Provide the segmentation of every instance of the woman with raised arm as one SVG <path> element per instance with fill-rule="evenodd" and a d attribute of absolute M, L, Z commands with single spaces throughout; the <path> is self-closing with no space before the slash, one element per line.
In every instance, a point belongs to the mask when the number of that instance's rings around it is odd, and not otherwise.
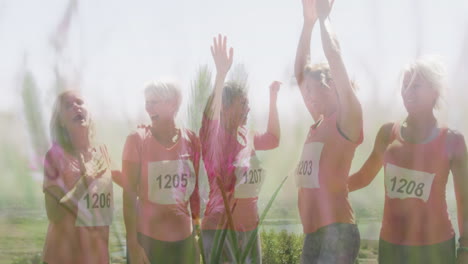
<path fill-rule="evenodd" d="M 158 81 L 148 84 L 145 89 L 145 109 L 151 120 L 151 125 L 142 127 L 127 137 L 123 153 L 123 183 L 124 187 L 123 198 L 124 219 L 127 233 L 128 259 L 131 264 L 148 263 L 182 264 L 191 263 L 198 263 L 199 258 L 196 252 L 195 241 L 193 233 L 193 225 L 198 223 L 199 219 L 200 203 L 198 191 L 198 172 L 201 153 L 199 140 L 194 132 L 176 125 L 175 118 L 181 103 L 181 93 L 178 87 L 172 83 Z"/>
<path fill-rule="evenodd" d="M 53 144 L 46 155 L 44 165 L 44 189 L 46 210 L 49 222 L 43 253 L 43 261 L 48 264 L 59 263 L 109 263 L 108 243 L 109 239 L 109 226 L 112 222 L 113 202 L 112 174 L 118 175 L 117 171 L 111 172 L 109 156 L 105 145 L 96 143 L 94 139 L 93 123 L 83 98 L 78 92 L 69 90 L 61 93 L 56 99 L 50 124 L 50 131 Z"/>
<path fill-rule="evenodd" d="M 460 231 L 460 246 L 458 250 L 458 263 L 468 263 L 468 177 L 467 152 L 464 137 L 460 133 L 440 124 L 433 113 L 444 87 L 444 69 L 438 61 L 430 58 L 424 58 L 411 63 L 404 69 L 401 92 L 407 116 L 402 122 L 388 123 L 381 127 L 376 137 L 373 151 L 361 169 L 349 178 L 349 190 L 353 191 L 367 186 L 375 177 L 383 165 L 384 169 L 385 195 L 384 212 L 379 245 L 379 263 L 422 263 L 426 264 L 437 263 L 455 263 L 455 234 L 448 214 L 445 194 L 449 171 L 453 175 L 458 207 L 458 219 Z"/>
<path fill-rule="evenodd" d="M 332 32 L 330 22 L 328 18 L 332 5 L 328 0 L 303 0 L 304 24 L 297 51 L 295 66 L 295 75 L 305 104 L 315 122 L 311 127 L 305 143 L 298 167 L 295 172 L 299 190 L 298 197 L 298 206 L 305 236 L 301 259 L 301 263 L 354 263 L 360 246 L 360 239 L 359 232 L 355 223 L 353 211 L 348 199 L 347 178 L 356 147 L 363 141 L 362 124 L 362 112 L 360 104 L 353 90 L 353 84 L 350 80 L 343 62 L 337 38 Z M 309 65 L 310 51 L 310 42 L 313 28 L 318 18 L 320 25 L 322 44 L 328 63 Z"/>
<path fill-rule="evenodd" d="M 256 150 L 269 150 L 277 147 L 279 143 L 280 133 L 278 114 L 276 104 L 280 83 L 274 81 L 270 87 L 270 110 L 267 131 L 262 134 L 256 134 L 245 127 L 250 108 L 245 88 L 234 82 L 225 83 L 225 79 L 233 60 L 233 49 L 227 50 L 227 38 L 220 35 L 214 41 L 211 51 L 216 67 L 216 76 L 214 90 L 209 99 L 204 113 L 200 136 L 202 147 L 204 163 L 207 171 L 210 187 L 210 194 L 202 224 L 203 241 L 205 246 L 205 254 L 210 260 L 212 250 L 215 236 L 219 230 L 234 229 L 236 233 L 241 251 L 245 251 L 250 235 L 256 231 L 259 219 L 257 209 L 257 201 L 262 184 L 268 177 L 256 155 Z M 261 263 L 261 252 L 259 238 L 257 234 L 256 244 L 249 253 L 245 263 Z M 221 260 L 233 262 L 234 254 L 240 249 L 235 249 L 230 240 L 226 238 L 224 250 L 226 256 Z M 226 211 L 230 211 L 232 215 L 232 223 L 228 223 Z M 226 195 L 226 203 L 229 208 L 225 207 L 222 192 Z"/>

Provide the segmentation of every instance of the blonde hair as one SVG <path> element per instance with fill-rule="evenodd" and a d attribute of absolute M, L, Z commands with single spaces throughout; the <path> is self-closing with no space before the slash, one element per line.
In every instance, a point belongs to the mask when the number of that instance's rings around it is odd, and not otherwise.
<path fill-rule="evenodd" d="M 400 80 L 401 87 L 403 87 L 403 80 L 405 75 L 409 74 L 413 74 L 412 77 L 417 76 L 421 77 L 429 83 L 431 88 L 436 92 L 438 97 L 434 106 L 435 109 L 439 109 L 441 101 L 444 97 L 445 90 L 446 86 L 446 69 L 442 61 L 441 57 L 437 56 L 425 56 L 414 61 L 406 65 L 403 69 Z"/>
<path fill-rule="evenodd" d="M 182 99 L 182 95 L 179 86 L 177 85 L 173 82 L 153 81 L 154 82 L 150 82 L 145 85 L 145 91 L 144 89 L 145 96 L 152 95 L 164 99 L 162 100 L 167 100 L 176 99 L 177 109 L 180 107 Z"/>
<path fill-rule="evenodd" d="M 326 63 L 319 63 L 317 64 L 307 64 L 304 69 L 304 75 L 310 77 L 315 80 L 321 83 L 323 87 L 330 88 L 328 84 L 332 79 L 330 69 L 328 64 Z"/>
<path fill-rule="evenodd" d="M 61 148 L 70 153 L 73 151 L 73 148 L 68 131 L 66 129 L 62 124 L 60 119 L 60 115 L 64 108 L 64 104 L 63 103 L 65 96 L 71 93 L 77 92 L 73 90 L 67 90 L 60 93 L 57 97 L 54 103 L 52 115 L 49 127 L 50 131 L 50 135 L 53 143 L 58 144 Z M 89 116 L 89 128 L 88 126 L 89 132 L 88 134 L 91 140 L 94 138 L 94 123 Z"/>

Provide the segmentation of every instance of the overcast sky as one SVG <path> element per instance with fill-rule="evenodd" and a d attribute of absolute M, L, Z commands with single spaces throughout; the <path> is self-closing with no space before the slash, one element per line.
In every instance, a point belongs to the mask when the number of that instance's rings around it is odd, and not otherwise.
<path fill-rule="evenodd" d="M 302 25 L 301 0 L 200 0 L 196 1 L 138 0 L 134 1 L 114 0 L 79 0 L 77 11 L 73 19 L 65 53 L 67 63 L 61 69 L 65 71 L 75 68 L 81 71 L 81 88 L 92 106 L 104 115 L 136 117 L 144 112 L 142 92 L 144 83 L 152 79 L 169 78 L 178 80 L 183 89 L 187 90 L 198 66 L 207 63 L 213 70 L 213 65 L 209 48 L 214 35 L 220 32 L 229 36 L 229 44 L 235 48 L 235 62 L 244 64 L 249 74 L 252 115 L 265 115 L 268 108 L 266 102 L 269 83 L 277 79 L 284 83 L 279 103 L 282 116 L 294 113 L 291 103 L 302 104 L 297 89 L 293 89 L 292 75 L 295 51 Z M 468 1 L 460 0 L 379 0 L 336 0 L 332 15 L 332 22 L 342 46 L 344 59 L 350 74 L 360 86 L 358 94 L 365 108 L 376 93 L 380 95 L 379 99 L 402 107 L 397 86 L 398 74 L 403 65 L 420 54 L 437 54 L 444 57 L 450 72 L 454 72 L 453 68 L 458 59 L 468 23 Z M 27 66 L 34 75 L 42 93 L 40 99 L 47 109 L 54 98 L 50 96 L 53 79 L 53 68 L 56 58 L 50 44 L 50 38 L 62 16 L 68 1 L 62 0 L 0 0 L 0 111 L 22 111 L 21 100 L 18 93 L 18 73 L 26 54 Z M 312 57 L 315 62 L 323 59 L 317 27 L 312 42 Z M 379 81 L 381 87 L 373 87 L 375 78 Z"/>

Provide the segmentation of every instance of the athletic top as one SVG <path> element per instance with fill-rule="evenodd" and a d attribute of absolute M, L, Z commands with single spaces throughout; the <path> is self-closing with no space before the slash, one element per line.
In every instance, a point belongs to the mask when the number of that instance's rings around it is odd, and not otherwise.
<path fill-rule="evenodd" d="M 180 241 L 192 235 L 192 219 L 199 218 L 200 202 L 198 190 L 198 174 L 200 155 L 200 142 L 191 130 L 181 129 L 181 136 L 172 147 L 167 148 L 159 143 L 152 134 L 150 127 L 144 127 L 131 134 L 127 138 L 123 152 L 123 161 L 139 164 L 140 172 L 140 177 L 138 181 L 137 231 L 145 235 L 161 241 Z M 123 175 L 124 179 L 123 188 L 128 188 L 128 175 Z"/>
<path fill-rule="evenodd" d="M 362 142 L 363 138 L 362 131 L 358 142 L 354 143 L 345 138 L 339 130 L 337 126 L 337 118 L 335 113 L 311 126 L 310 130 L 304 145 L 300 161 L 295 171 L 296 182 L 299 189 L 298 196 L 298 206 L 304 233 L 312 233 L 316 231 L 320 228 L 335 223 L 354 223 L 354 213 L 348 199 L 347 179 L 356 147 Z"/>
<path fill-rule="evenodd" d="M 448 176 L 450 169 L 450 160 L 446 148 L 447 128 L 441 128 L 437 137 L 424 144 L 414 144 L 404 141 L 401 136 L 401 124 L 395 123 L 392 129 L 392 138 L 384 154 L 385 200 L 383 220 L 380 236 L 383 240 L 396 244 L 413 246 L 434 244 L 448 240 L 455 235 L 448 214 L 445 193 Z"/>
<path fill-rule="evenodd" d="M 202 222 L 202 228 L 212 230 L 226 228 L 227 217 L 225 215 L 225 208 L 222 194 L 216 179 L 218 176 L 225 191 L 232 214 L 234 227 L 235 231 L 249 231 L 255 229 L 258 224 L 258 216 L 257 207 L 258 195 L 261 189 L 263 183 L 268 176 L 256 155 L 256 150 L 266 150 L 275 148 L 278 145 L 279 139 L 271 133 L 260 134 L 255 134 L 244 127 L 239 128 L 236 136 L 229 133 L 219 124 L 219 120 L 212 120 L 204 115 L 200 132 L 200 138 L 202 145 L 203 158 L 208 177 L 210 187 L 209 200 L 206 207 L 205 215 Z"/>
<path fill-rule="evenodd" d="M 91 183 L 89 185 L 87 190 L 80 199 L 74 201 L 77 205 L 76 211 L 70 211 L 66 210 L 62 218 L 57 221 L 49 221 L 48 228 L 43 253 L 43 261 L 50 264 L 57 263 L 109 263 L 108 243 L 109 235 L 109 226 L 112 222 L 113 208 L 113 196 L 112 181 L 109 156 L 104 144 L 94 148 L 93 157 L 97 161 L 104 158 L 107 166 L 105 173 Z M 77 183 L 81 176 L 79 160 L 65 151 L 57 144 L 53 144 L 46 155 L 44 165 L 44 173 L 43 190 L 45 194 L 51 186 L 57 186 L 62 189 L 65 194 L 69 192 Z"/>

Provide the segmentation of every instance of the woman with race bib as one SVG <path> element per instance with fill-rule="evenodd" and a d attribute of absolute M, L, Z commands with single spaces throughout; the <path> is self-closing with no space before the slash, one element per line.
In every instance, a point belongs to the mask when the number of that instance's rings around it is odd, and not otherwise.
<path fill-rule="evenodd" d="M 43 253 L 43 261 L 48 264 L 61 263 L 109 263 L 108 243 L 109 239 L 109 226 L 112 222 L 113 208 L 113 201 L 112 174 L 117 175 L 117 171 L 111 172 L 109 156 L 105 145 L 95 143 L 94 138 L 94 126 L 84 100 L 77 91 L 66 91 L 59 94 L 54 105 L 53 114 L 50 124 L 51 137 L 53 144 L 46 155 L 44 165 L 44 187 L 46 209 L 49 222 Z"/>
<path fill-rule="evenodd" d="M 353 90 L 353 84 L 349 78 L 340 53 L 340 49 L 336 36 L 332 34 L 331 26 L 328 17 L 332 4 L 327 0 L 302 0 L 303 6 L 304 21 L 303 28 L 297 50 L 295 66 L 295 75 L 305 104 L 315 122 L 310 128 L 295 175 L 298 187 L 298 207 L 305 235 L 301 263 L 354 263 L 360 246 L 360 239 L 359 232 L 355 223 L 353 211 L 348 199 L 347 178 L 356 147 L 363 141 L 362 124 L 362 112 L 360 104 Z M 313 27 L 319 18 L 323 50 L 329 63 L 309 65 L 310 53 L 310 43 Z"/>
<path fill-rule="evenodd" d="M 211 50 L 216 67 L 216 76 L 213 93 L 210 97 L 205 110 L 200 135 L 202 146 L 204 163 L 207 171 L 210 187 L 209 199 L 202 224 L 202 234 L 206 256 L 208 260 L 212 257 L 211 253 L 214 246 L 215 233 L 233 227 L 238 240 L 239 248 L 244 252 L 251 234 L 256 231 L 259 219 L 257 209 L 257 200 L 262 184 L 268 177 L 256 154 L 256 150 L 268 150 L 277 147 L 279 143 L 280 131 L 276 102 L 280 84 L 274 81 L 270 87 L 270 108 L 267 132 L 257 135 L 245 127 L 249 110 L 249 104 L 245 88 L 234 82 L 224 82 L 233 60 L 233 49 L 227 50 L 227 38 L 220 35 L 215 39 Z M 249 253 L 245 263 L 261 263 L 261 253 L 259 237 L 257 234 L 255 245 Z M 224 254 L 222 261 L 233 261 L 236 250 L 227 236 L 223 246 Z M 226 210 L 231 210 L 233 226 L 228 226 Z M 222 192 L 225 192 L 229 208 L 225 208 Z"/>
<path fill-rule="evenodd" d="M 155 82 L 147 85 L 145 91 L 145 108 L 152 122 L 150 126 L 142 127 L 127 137 L 123 153 L 123 167 L 122 171 L 124 186 L 123 200 L 124 217 L 127 234 L 128 260 L 131 264 L 148 263 L 181 264 L 198 262 L 192 225 L 198 223 L 200 203 L 198 191 L 198 174 L 200 155 L 200 143 L 194 132 L 176 126 L 175 118 L 181 103 L 181 92 L 176 85 L 166 82 Z"/>
<path fill-rule="evenodd" d="M 448 214 L 445 193 L 449 173 L 452 171 L 458 206 L 458 219 L 460 231 L 460 246 L 458 250 L 458 263 L 468 263 L 468 173 L 466 144 L 463 135 L 440 124 L 434 115 L 433 110 L 437 105 L 444 87 L 444 69 L 438 61 L 431 58 L 424 58 L 411 63 L 404 69 L 401 90 L 401 95 L 408 115 L 402 122 L 388 123 L 381 127 L 376 137 L 373 151 L 361 169 L 349 178 L 349 190 L 353 191 L 367 186 L 375 177 L 383 165 L 384 169 L 385 197 L 384 211 L 379 246 L 379 263 L 400 263 L 449 264 L 456 262 L 455 234 Z"/>

